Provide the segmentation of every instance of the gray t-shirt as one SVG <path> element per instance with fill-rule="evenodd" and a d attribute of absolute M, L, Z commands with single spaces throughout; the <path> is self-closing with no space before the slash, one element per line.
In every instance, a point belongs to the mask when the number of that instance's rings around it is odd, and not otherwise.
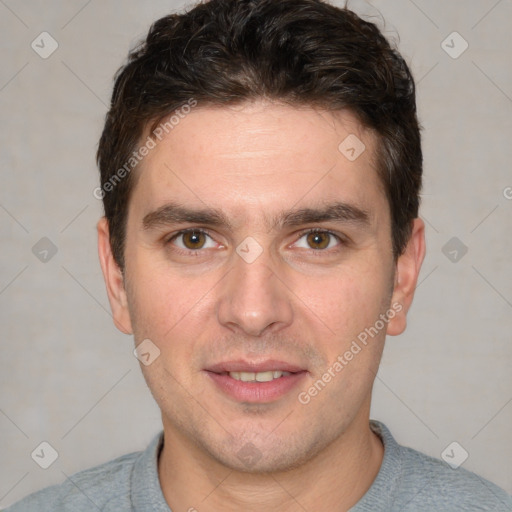
<path fill-rule="evenodd" d="M 386 426 L 372 419 L 370 426 L 381 438 L 385 448 L 383 461 L 377 477 L 370 488 L 350 512 L 418 512 L 467 511 L 512 512 L 512 496 L 490 482 L 462 468 L 453 469 L 443 462 L 412 449 L 398 445 Z M 163 496 L 157 473 L 157 461 L 163 438 L 161 433 L 153 439 L 146 451 L 129 454 L 104 464 L 78 473 L 70 477 L 62 484 L 50 487 L 34 493 L 9 508 L 5 512 L 75 512 L 99 510 L 105 512 L 171 512 Z"/>

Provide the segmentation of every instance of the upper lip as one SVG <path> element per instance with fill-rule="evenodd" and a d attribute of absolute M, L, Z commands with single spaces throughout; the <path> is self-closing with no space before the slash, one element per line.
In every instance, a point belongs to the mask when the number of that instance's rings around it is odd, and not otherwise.
<path fill-rule="evenodd" d="M 305 371 L 305 369 L 297 365 L 277 360 L 269 360 L 260 361 L 260 362 L 241 360 L 235 360 L 220 362 L 207 367 L 206 370 L 214 373 L 233 372 L 252 372 L 257 373 L 262 372 L 279 370 L 294 373 L 302 371 Z"/>

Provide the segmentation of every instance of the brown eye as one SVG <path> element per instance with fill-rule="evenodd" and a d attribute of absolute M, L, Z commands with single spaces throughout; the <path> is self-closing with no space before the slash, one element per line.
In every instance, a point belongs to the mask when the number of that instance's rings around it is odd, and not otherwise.
<path fill-rule="evenodd" d="M 201 249 L 204 245 L 206 240 L 205 233 L 198 231 L 189 231 L 191 232 L 186 232 L 181 235 L 183 240 L 183 245 L 188 249 L 194 250 L 195 249 Z"/>
<path fill-rule="evenodd" d="M 185 251 L 193 251 L 198 252 L 203 249 L 215 248 L 216 244 L 210 235 L 205 231 L 197 229 L 187 230 L 181 231 L 173 236 L 168 242 L 169 243 Z"/>
<path fill-rule="evenodd" d="M 329 244 L 332 235 L 326 232 L 310 232 L 307 236 L 307 242 L 310 247 L 314 249 L 325 249 Z"/>

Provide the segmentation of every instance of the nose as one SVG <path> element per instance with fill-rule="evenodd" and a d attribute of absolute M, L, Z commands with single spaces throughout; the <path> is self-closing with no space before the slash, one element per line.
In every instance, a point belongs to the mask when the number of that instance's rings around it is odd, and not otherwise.
<path fill-rule="evenodd" d="M 259 336 L 268 331 L 274 332 L 292 324 L 293 310 L 290 300 L 292 293 L 286 286 L 282 277 L 277 275 L 272 268 L 271 261 L 267 256 L 268 252 L 264 251 L 255 261 L 249 263 L 234 253 L 234 265 L 222 281 L 217 310 L 217 316 L 220 324 L 233 330 L 237 330 L 252 336 Z"/>

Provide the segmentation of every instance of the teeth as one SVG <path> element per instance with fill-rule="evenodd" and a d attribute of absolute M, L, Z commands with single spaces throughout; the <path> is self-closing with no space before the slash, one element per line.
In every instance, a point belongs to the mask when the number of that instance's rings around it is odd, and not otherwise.
<path fill-rule="evenodd" d="M 229 376 L 236 380 L 239 380 L 245 382 L 268 382 L 275 379 L 285 376 L 291 375 L 290 372 L 275 370 L 277 371 L 256 372 L 229 372 Z"/>

